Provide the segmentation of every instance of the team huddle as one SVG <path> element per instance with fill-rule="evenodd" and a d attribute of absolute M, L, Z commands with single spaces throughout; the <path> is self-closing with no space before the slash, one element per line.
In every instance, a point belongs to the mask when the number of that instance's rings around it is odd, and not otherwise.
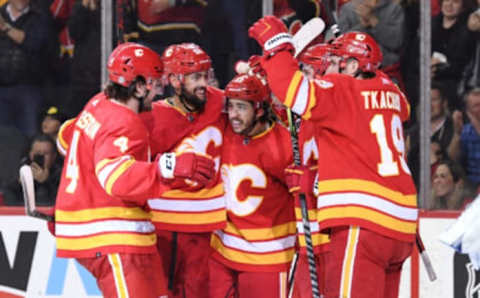
<path fill-rule="evenodd" d="M 398 297 L 400 275 L 403 262 L 411 254 L 417 227 L 416 191 L 406 163 L 402 124 L 409 116 L 409 102 L 393 82 L 379 70 L 382 54 L 376 42 L 366 33 L 352 32 L 341 35 L 329 43 L 310 46 L 295 59 L 290 35 L 281 20 L 269 15 L 253 24 L 248 33 L 263 49 L 263 56 L 250 59 L 248 72 L 236 75 L 222 91 L 209 85 L 212 75 L 210 57 L 197 45 L 189 43 L 170 45 L 161 56 L 145 46 L 133 43 L 120 44 L 108 59 L 109 82 L 103 91 L 92 98 L 77 117 L 63 123 L 57 144 L 65 159 L 55 209 L 55 232 L 58 257 L 74 258 L 94 276 L 104 297 L 241 297 L 318 297 L 318 292 L 325 297 Z M 294 149 L 284 113 L 287 108 L 298 115 L 300 164 L 294 164 Z M 306 197 L 310 231 L 305 231 L 298 196 L 301 192 Z M 152 101 L 168 85 L 173 95 L 160 101 Z M 317 280 L 313 282 L 308 272 L 314 260 Z M 307 258 L 307 242 L 314 255 Z M 297 269 L 288 274 L 293 259 Z"/>

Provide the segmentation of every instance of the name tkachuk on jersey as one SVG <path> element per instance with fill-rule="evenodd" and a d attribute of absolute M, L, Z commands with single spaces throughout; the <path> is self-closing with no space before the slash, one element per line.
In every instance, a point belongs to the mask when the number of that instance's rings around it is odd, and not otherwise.
<path fill-rule="evenodd" d="M 64 166 L 57 196 L 55 216 L 56 226 L 57 256 L 62 257 L 91 257 L 120 251 L 130 253 L 151 253 L 156 251 L 156 236 L 154 227 L 150 220 L 150 214 L 142 208 L 148 198 L 162 194 L 167 188 L 160 183 L 156 163 L 149 163 L 150 153 L 148 132 L 137 114 L 125 106 L 105 98 L 105 94 L 101 93 L 92 98 L 78 117 L 68 121 L 61 127 L 57 143 L 60 151 L 66 153 Z"/>
<path fill-rule="evenodd" d="M 226 214 L 224 192 L 220 172 L 220 158 L 226 121 L 222 114 L 224 98 L 223 92 L 217 88 L 207 87 L 207 101 L 203 113 L 185 113 L 171 105 L 168 99 L 163 101 L 154 103 L 152 112 L 154 121 L 153 129 L 151 134 L 154 154 L 169 151 L 181 152 L 188 151 L 210 156 L 215 162 L 217 173 L 210 183 L 201 189 L 195 184 L 188 181 L 178 189 L 167 191 L 160 197 L 151 198 L 148 202 L 152 215 L 152 221 L 158 229 L 163 230 L 183 232 L 205 232 L 225 227 L 226 221 Z"/>
<path fill-rule="evenodd" d="M 397 92 L 372 90 L 374 91 L 362 91 L 361 94 L 364 99 L 364 109 L 393 109 L 399 112 L 401 111 L 401 95 Z"/>
<path fill-rule="evenodd" d="M 358 225 L 396 239 L 407 241 L 414 241 L 418 214 L 416 199 L 416 190 L 405 160 L 405 146 L 403 136 L 402 122 L 408 119 L 410 111 L 408 101 L 400 90 L 381 72 L 377 70 L 375 78 L 361 80 L 342 74 L 329 74 L 321 78 L 325 83 L 321 85 L 309 80 L 300 72 L 289 53 L 280 52 L 273 59 L 262 64 L 269 75 L 270 87 L 281 101 L 304 119 L 313 121 L 315 128 L 315 140 L 319 149 L 318 172 L 317 196 L 318 200 L 318 219 L 321 224 L 321 229 L 344 225 Z"/>
<path fill-rule="evenodd" d="M 225 184 L 228 215 L 228 223 L 226 228 L 222 230 L 216 230 L 212 235 L 211 245 L 215 251 L 213 255 L 218 261 L 231 268 L 242 271 L 252 271 L 275 272 L 286 271 L 295 252 L 295 220 L 293 210 L 293 200 L 285 185 L 284 170 L 292 161 L 292 156 L 289 133 L 286 128 L 276 124 L 263 133 L 252 138 L 245 142 L 244 136 L 234 133 L 229 126 L 225 134 L 225 140 L 222 157 L 222 176 Z"/>

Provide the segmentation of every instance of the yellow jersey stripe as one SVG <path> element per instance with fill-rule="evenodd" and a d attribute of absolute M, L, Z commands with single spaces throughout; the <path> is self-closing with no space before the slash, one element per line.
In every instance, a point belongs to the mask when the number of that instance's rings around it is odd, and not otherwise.
<path fill-rule="evenodd" d="M 349 228 L 349 233 L 347 243 L 345 250 L 344 260 L 342 270 L 340 297 L 344 297 L 346 298 L 351 296 L 351 289 L 355 258 L 356 254 L 356 249 L 358 241 L 359 234 L 359 230 L 358 226 L 353 226 Z"/>
<path fill-rule="evenodd" d="M 314 84 L 313 82 L 309 82 L 309 93 L 308 104 L 305 111 L 303 118 L 307 120 L 311 118 L 311 110 L 312 110 L 316 103 L 315 89 Z"/>
<path fill-rule="evenodd" d="M 374 210 L 362 207 L 352 206 L 346 206 L 342 207 L 335 207 L 327 208 L 319 210 L 318 214 L 318 218 L 320 222 L 331 219 L 355 218 L 369 221 L 374 224 L 382 226 L 394 231 L 409 234 L 414 234 L 417 226 L 416 222 L 410 222 L 399 220 L 390 216 L 380 213 Z"/>
<path fill-rule="evenodd" d="M 216 187 L 210 188 L 202 188 L 201 190 L 194 192 L 189 192 L 182 190 L 178 190 L 180 189 L 166 191 L 166 192 L 162 194 L 162 198 L 175 198 L 204 199 L 212 198 L 218 196 L 220 196 L 224 194 L 223 184 L 221 183 L 214 186 Z"/>
<path fill-rule="evenodd" d="M 120 298 L 127 298 L 129 297 L 127 287 L 127 285 L 124 278 L 123 270 L 120 257 L 119 254 L 110 254 L 109 253 L 108 258 L 112 267 L 113 276 L 114 276 L 115 285 L 117 292 L 117 296 Z"/>
<path fill-rule="evenodd" d="M 296 71 L 293 76 L 287 90 L 286 99 L 285 97 L 284 105 L 290 108 L 293 106 L 293 101 L 298 88 L 303 76 L 301 72 L 300 71 Z"/>
<path fill-rule="evenodd" d="M 239 236 L 244 239 L 250 241 L 263 240 L 267 240 L 274 239 L 291 235 L 295 234 L 296 230 L 296 225 L 295 221 L 294 221 L 283 224 L 274 226 L 270 228 L 261 228 L 241 229 L 237 229 L 231 222 L 227 222 L 227 227 L 223 230 L 227 233 Z"/>
<path fill-rule="evenodd" d="M 69 145 L 63 137 L 63 132 L 67 126 L 68 126 L 77 118 L 73 118 L 64 122 L 61 126 L 58 133 L 58 140 L 61 146 L 64 150 L 65 151 L 67 151 L 69 147 Z"/>
<path fill-rule="evenodd" d="M 222 222 L 226 221 L 226 211 L 222 210 L 206 212 L 198 213 L 186 213 L 164 212 L 152 210 L 151 212 L 152 216 L 152 222 L 159 222 L 169 224 L 191 225 L 202 224 L 206 224 Z"/>
<path fill-rule="evenodd" d="M 154 233 L 145 235 L 135 234 L 115 233 L 110 234 L 106 234 L 89 237 L 75 238 L 69 238 L 57 237 L 56 240 L 58 250 L 76 250 L 74 251 L 96 248 L 106 246 L 112 246 L 116 245 L 123 246 L 142 246 L 140 247 L 152 246 L 156 244 L 156 236 Z"/>
<path fill-rule="evenodd" d="M 116 181 L 128 168 L 132 166 L 132 164 L 136 161 L 133 159 L 131 159 L 124 162 L 111 174 L 107 180 L 107 181 L 105 189 L 107 193 L 107 194 L 112 195 L 112 190 L 113 186 Z"/>
<path fill-rule="evenodd" d="M 312 244 L 313 246 L 317 246 L 325 244 L 330 242 L 329 235 L 321 233 L 313 233 L 311 234 L 312 238 Z M 307 246 L 306 245 L 305 235 L 301 234 L 302 235 L 298 235 L 298 240 L 299 246 L 303 247 Z"/>
<path fill-rule="evenodd" d="M 315 209 L 309 209 L 308 212 L 308 217 L 309 221 L 311 221 L 317 219 L 317 210 Z M 299 207 L 295 207 L 295 217 L 300 220 L 302 219 L 302 215 L 301 208 Z"/>

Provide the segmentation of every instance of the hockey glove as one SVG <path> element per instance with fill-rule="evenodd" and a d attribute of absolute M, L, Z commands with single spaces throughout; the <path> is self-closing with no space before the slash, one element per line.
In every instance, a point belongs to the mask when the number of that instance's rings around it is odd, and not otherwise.
<path fill-rule="evenodd" d="M 285 169 L 286 181 L 288 188 L 290 193 L 296 195 L 300 193 L 304 193 L 305 195 L 309 196 L 313 195 L 313 191 L 315 178 L 317 171 L 317 167 L 299 166 L 291 165 Z"/>
<path fill-rule="evenodd" d="M 287 50 L 292 52 L 292 55 L 295 50 L 292 41 L 292 36 L 288 32 L 288 30 L 283 22 L 278 18 L 274 16 L 265 16 L 253 24 L 249 29 L 249 36 L 257 41 L 262 48 L 264 52 L 264 56 L 268 58 L 280 51 Z"/>
<path fill-rule="evenodd" d="M 168 181 L 174 178 L 189 179 L 202 185 L 206 185 L 215 175 L 215 164 L 211 158 L 193 153 L 182 153 L 178 155 L 171 153 L 163 153 L 158 162 L 158 165 L 162 178 Z"/>

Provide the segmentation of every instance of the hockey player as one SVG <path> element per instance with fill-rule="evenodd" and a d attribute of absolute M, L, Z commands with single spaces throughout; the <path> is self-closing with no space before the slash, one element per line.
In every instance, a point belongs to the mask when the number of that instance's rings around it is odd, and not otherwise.
<path fill-rule="evenodd" d="M 60 131 L 58 143 L 66 155 L 56 202 L 55 225 L 57 252 L 58 257 L 74 258 L 93 274 L 104 297 L 167 297 L 165 278 L 161 271 L 162 263 L 156 247 L 156 237 L 154 227 L 150 220 L 150 215 L 144 208 L 148 198 L 157 196 L 167 189 L 167 183 L 173 183 L 172 178 L 187 178 L 205 185 L 213 175 L 213 160 L 190 153 L 179 154 L 165 153 L 153 162 L 148 162 L 150 155 L 148 132 L 137 114 L 146 98 L 154 96 L 162 74 L 162 63 L 159 55 L 143 45 L 128 43 L 117 47 L 110 56 L 108 62 L 109 83 L 103 92 L 98 94 L 89 101 L 79 116 L 63 125 Z"/>
<path fill-rule="evenodd" d="M 331 54 L 331 45 L 322 43 L 310 46 L 299 55 L 298 59 L 303 73 L 309 80 L 318 79 L 327 73 L 331 73 L 338 72 L 338 63 L 334 62 L 335 57 Z M 295 205 L 295 211 L 297 223 L 299 253 L 293 286 L 293 297 L 298 298 L 307 298 L 312 297 L 311 283 L 306 252 L 306 243 L 304 235 L 300 203 L 296 196 Z M 310 193 L 306 193 L 308 212 L 310 222 L 310 226 L 317 267 L 318 284 L 320 293 L 324 293 L 325 264 L 324 259 L 325 255 L 328 251 L 328 244 L 329 238 L 327 233 L 319 233 L 319 227 L 317 219 L 316 200 Z M 302 165 L 308 167 L 311 175 L 315 176 L 317 168 L 318 155 L 321 154 L 318 149 L 315 139 L 315 127 L 312 121 L 300 121 L 300 125 L 298 131 L 298 140 Z"/>
<path fill-rule="evenodd" d="M 292 197 L 286 186 L 284 170 L 293 160 L 289 131 L 286 128 L 272 121 L 268 101 L 270 94 L 269 88 L 256 77 L 245 74 L 236 76 L 225 88 L 229 123 L 225 133 L 222 155 L 222 177 L 224 182 L 228 213 L 227 227 L 213 232 L 211 244 L 215 251 L 210 260 L 210 298 L 236 297 L 286 297 L 287 289 L 287 271 L 295 251 L 295 222 Z"/>
<path fill-rule="evenodd" d="M 280 100 L 307 121 L 312 121 L 315 126 L 315 140 L 319 148 L 318 178 L 314 192 L 318 200 L 318 218 L 321 229 L 330 229 L 330 252 L 326 258 L 326 297 L 397 297 L 402 263 L 411 254 L 417 223 L 416 191 L 405 158 L 402 124 L 409 116 L 409 107 L 406 98 L 386 76 L 377 72 L 382 56 L 379 47 L 371 37 L 363 33 L 352 32 L 339 37 L 334 44 L 335 50 L 340 58 L 340 74 L 329 74 L 320 79 L 310 81 L 298 70 L 298 66 L 291 53 L 292 46 L 284 25 L 276 17 L 268 16 L 256 22 L 249 30 L 249 35 L 257 40 L 265 52 L 262 68 L 266 71 L 270 87 Z M 300 191 L 310 192 L 312 183 L 303 181 L 311 175 L 297 175 Z M 305 168 L 297 167 L 296 172 L 301 172 Z"/>
<path fill-rule="evenodd" d="M 163 53 L 164 71 L 170 85 L 176 93 L 171 97 L 153 104 L 152 117 L 153 152 L 163 152 L 168 151 L 181 152 L 188 150 L 211 157 L 215 162 L 216 177 L 205 186 L 186 181 L 190 188 L 166 192 L 161 196 L 149 200 L 149 205 L 152 210 L 152 219 L 157 229 L 159 237 L 159 248 L 164 260 L 172 260 L 166 267 L 169 277 L 169 286 L 172 291 L 172 297 L 208 297 L 208 259 L 211 249 L 209 244 L 211 231 L 224 227 L 226 222 L 226 212 L 220 173 L 219 172 L 221 148 L 226 121 L 221 115 L 224 102 L 223 91 L 207 85 L 211 70 L 211 59 L 199 46 L 190 43 L 169 46 Z"/>

